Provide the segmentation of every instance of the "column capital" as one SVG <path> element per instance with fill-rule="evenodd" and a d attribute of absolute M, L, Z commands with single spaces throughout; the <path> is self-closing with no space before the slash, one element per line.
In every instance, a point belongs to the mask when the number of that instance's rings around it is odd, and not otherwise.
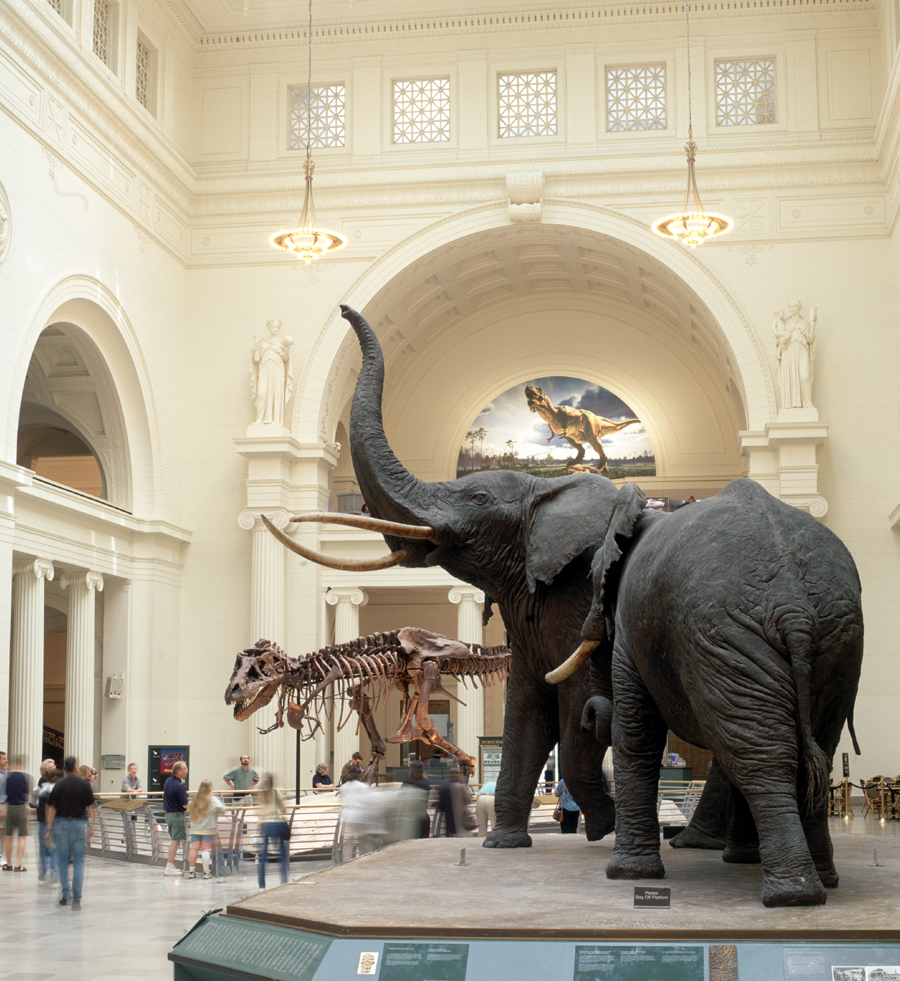
<path fill-rule="evenodd" d="M 51 582 L 54 577 L 54 567 L 51 560 L 44 558 L 26 558 L 15 561 L 13 567 L 13 571 L 15 575 L 32 573 L 37 580 L 46 579 Z"/>
<path fill-rule="evenodd" d="M 449 591 L 448 596 L 449 601 L 454 604 L 460 604 L 464 602 L 470 602 L 481 605 L 485 602 L 485 593 L 476 587 L 467 585 L 453 586 Z"/>
<path fill-rule="evenodd" d="M 98 592 L 102 592 L 104 584 L 102 574 L 89 570 L 79 572 L 70 572 L 64 573 L 60 579 L 60 584 L 63 589 L 67 588 L 71 585 L 85 585 L 89 591 L 95 588 Z"/>
<path fill-rule="evenodd" d="M 368 595 L 361 589 L 357 587 L 332 587 L 325 592 L 325 600 L 329 605 L 336 606 L 341 602 L 346 602 L 354 606 L 365 606 L 368 602 Z"/>
<path fill-rule="evenodd" d="M 262 530 L 268 532 L 260 518 L 261 513 L 265 515 L 278 529 L 289 534 L 294 530 L 294 526 L 290 524 L 290 513 L 282 508 L 271 508 L 255 509 L 247 508 L 240 512 L 238 519 L 238 523 L 241 528 L 248 531 L 255 530 Z"/>

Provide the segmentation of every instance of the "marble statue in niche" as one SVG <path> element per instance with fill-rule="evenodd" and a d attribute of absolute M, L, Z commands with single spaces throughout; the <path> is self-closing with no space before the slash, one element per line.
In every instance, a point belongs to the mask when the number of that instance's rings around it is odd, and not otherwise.
<path fill-rule="evenodd" d="M 284 409 L 293 392 L 293 370 L 291 350 L 293 339 L 290 335 L 278 338 L 282 325 L 280 320 L 274 319 L 267 322 L 268 337 L 257 339 L 254 334 L 252 349 L 252 358 L 250 371 L 252 400 L 256 411 L 255 424 L 284 425 Z"/>
<path fill-rule="evenodd" d="M 812 400 L 813 364 L 816 346 L 815 331 L 817 316 L 816 308 L 811 306 L 808 320 L 801 315 L 802 301 L 794 300 L 789 303 L 786 310 L 775 310 L 773 324 L 776 340 L 776 351 L 778 362 L 778 378 L 781 391 L 783 408 L 814 408 Z"/>

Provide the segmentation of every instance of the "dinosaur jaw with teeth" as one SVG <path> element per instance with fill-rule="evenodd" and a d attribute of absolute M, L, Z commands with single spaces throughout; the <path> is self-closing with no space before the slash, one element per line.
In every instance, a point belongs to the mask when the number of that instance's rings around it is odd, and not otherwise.
<path fill-rule="evenodd" d="M 251 694 L 241 698 L 231 700 L 234 706 L 233 715 L 235 720 L 244 721 L 261 708 L 267 705 L 275 695 L 278 689 L 278 682 L 271 682 L 264 685 Z"/>

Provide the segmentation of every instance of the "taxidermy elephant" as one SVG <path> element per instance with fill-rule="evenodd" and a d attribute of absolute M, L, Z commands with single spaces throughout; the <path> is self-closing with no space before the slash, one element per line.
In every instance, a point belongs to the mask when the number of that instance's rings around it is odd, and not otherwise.
<path fill-rule="evenodd" d="M 386 562 L 412 567 L 437 566 L 485 592 L 487 617 L 493 602 L 499 606 L 513 653 L 505 710 L 503 760 L 496 793 L 496 826 L 483 843 L 488 847 L 523 847 L 532 844 L 527 829 L 535 789 L 553 745 L 560 742 L 562 775 L 585 815 L 587 837 L 595 841 L 614 829 L 614 804 L 602 786 L 601 761 L 606 748 L 580 726 L 588 694 L 589 671 L 580 670 L 556 688 L 546 682 L 545 674 L 564 659 L 580 638 L 580 628 L 591 606 L 590 564 L 594 547 L 602 542 L 615 505 L 616 487 L 603 476 L 588 473 L 545 479 L 511 471 L 486 471 L 447 482 L 425 483 L 408 472 L 395 456 L 384 433 L 381 406 L 384 375 L 383 355 L 371 326 L 355 311 L 342 305 L 342 312 L 358 335 L 364 357 L 352 404 L 349 438 L 356 475 L 372 519 L 346 515 L 306 515 L 291 520 L 327 520 L 379 530 L 395 553 Z M 337 564 L 305 549 L 270 525 L 270 530 L 289 548 L 323 564 Z M 376 568 L 381 563 L 373 562 L 355 568 Z M 608 683 L 599 690 L 612 693 Z"/>
<path fill-rule="evenodd" d="M 617 822 L 615 847 L 607 872 L 608 878 L 663 878 L 656 810 L 658 771 L 668 729 L 689 743 L 709 749 L 731 784 L 731 825 L 724 860 L 745 861 L 755 858 L 754 824 L 764 873 L 762 900 L 765 906 L 822 904 L 826 901 L 825 888 L 839 884 L 827 822 L 829 775 L 842 728 L 847 721 L 858 754 L 851 718 L 864 654 L 859 576 L 849 552 L 835 535 L 809 515 L 777 500 L 754 481 L 740 478 L 713 497 L 667 515 L 645 509 L 644 495 L 631 483 L 620 489 L 607 536 L 593 559 L 594 600 L 582 632 L 585 642 L 568 663 L 574 670 L 599 643 L 601 672 L 605 672 L 612 642 L 613 711 L 602 693 L 592 697 L 586 719 L 601 726 L 611 717 L 615 765 Z M 565 678 L 566 668 L 551 675 Z"/>

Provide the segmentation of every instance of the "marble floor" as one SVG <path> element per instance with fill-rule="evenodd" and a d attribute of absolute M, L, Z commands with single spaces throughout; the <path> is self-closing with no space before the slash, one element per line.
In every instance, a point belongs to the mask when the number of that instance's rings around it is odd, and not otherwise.
<path fill-rule="evenodd" d="M 26 873 L 0 872 L 0 981 L 155 981 L 171 981 L 174 969 L 166 956 L 175 944 L 205 912 L 258 892 L 255 865 L 248 862 L 245 875 L 230 877 L 224 882 L 163 876 L 161 869 L 87 857 L 81 911 L 59 906 L 60 889 L 38 886 L 33 836 L 25 857 Z M 291 879 L 328 867 L 329 862 L 291 863 Z M 277 865 L 269 864 L 269 885 L 278 883 Z"/>
<path fill-rule="evenodd" d="M 224 882 L 164 877 L 160 869 L 87 857 L 81 912 L 58 906 L 59 890 L 37 886 L 33 837 L 26 853 L 27 873 L 0 872 L 0 981 L 171 981 L 173 970 L 166 956 L 177 940 L 194 925 L 204 911 L 225 906 L 257 893 L 255 867 L 249 862 L 245 875 L 230 878 Z M 833 837 L 864 836 L 877 848 L 879 840 L 900 838 L 900 821 L 882 822 L 860 818 L 859 811 L 853 820 L 830 819 Z M 291 879 L 326 869 L 330 863 L 292 863 Z M 270 865 L 271 883 L 277 882 L 276 865 Z"/>

